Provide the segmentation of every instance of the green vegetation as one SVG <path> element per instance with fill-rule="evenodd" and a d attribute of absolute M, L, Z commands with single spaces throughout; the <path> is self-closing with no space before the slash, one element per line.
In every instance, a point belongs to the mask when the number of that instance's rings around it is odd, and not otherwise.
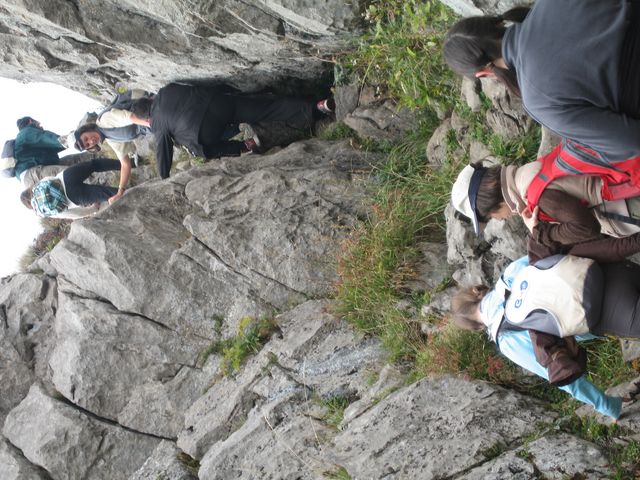
<path fill-rule="evenodd" d="M 411 380 L 434 374 L 456 374 L 500 384 L 546 401 L 565 418 L 574 418 L 573 413 L 580 404 L 540 378 L 528 376 L 501 356 L 483 334 L 460 330 L 448 325 L 446 319 L 433 315 L 427 320 L 440 330 L 427 338 L 411 314 L 398 307 L 398 302 L 409 299 L 418 310 L 429 302 L 433 292 L 409 294 L 403 286 L 413 277 L 417 243 L 426 240 L 443 241 L 445 232 L 443 211 L 449 201 L 450 188 L 457 174 L 470 158 L 464 146 L 470 140 L 482 142 L 493 155 L 502 157 L 503 161 L 519 164 L 535 159 L 541 133 L 537 127 L 516 140 L 506 140 L 493 133 L 485 122 L 491 101 L 481 94 L 481 110 L 475 113 L 461 103 L 458 81 L 445 66 L 440 54 L 443 34 L 456 18 L 435 0 L 375 0 L 368 8 L 366 17 L 371 24 L 371 31 L 360 39 L 352 51 L 343 57 L 336 68 L 341 82 L 347 79 L 372 87 L 382 96 L 394 96 L 400 106 L 418 109 L 417 127 L 396 145 L 376 146 L 387 155 L 386 163 L 374 172 L 371 214 L 344 244 L 338 263 L 340 279 L 336 286 L 337 312 L 364 332 L 381 338 L 391 359 L 412 367 Z M 588 343 L 589 359 L 589 377 L 603 389 L 633 377 L 634 370 L 623 361 L 617 340 L 604 339 Z M 452 129 L 444 136 L 447 155 L 442 166 L 430 165 L 425 153 L 425 147 L 438 125 L 443 112 L 452 112 L 468 125 L 465 136 Z M 628 478 L 629 465 L 638 464 L 640 446 L 635 440 L 622 446 L 607 429 L 598 435 L 608 443 L 607 450 L 622 478 Z M 337 125 L 327 138 L 358 138 L 346 127 Z M 584 436 L 595 438 L 598 427 L 581 423 Z"/>
<path fill-rule="evenodd" d="M 70 230 L 71 221 L 51 218 L 42 218 L 41 223 L 43 230 L 36 238 L 21 257 L 19 261 L 20 269 L 23 273 L 36 260 L 52 250 L 62 239 L 66 238 Z"/>
<path fill-rule="evenodd" d="M 349 406 L 350 403 L 349 399 L 341 395 L 340 395 L 326 399 L 320 399 L 319 403 L 325 408 L 326 412 L 322 419 L 324 423 L 336 430 L 339 430 L 344 414 L 345 409 Z"/>
<path fill-rule="evenodd" d="M 273 319 L 268 318 L 264 318 L 256 320 L 252 317 L 245 317 L 240 320 L 237 335 L 228 339 L 214 342 L 200 354 L 200 362 L 204 363 L 211 354 L 218 354 L 222 355 L 222 359 L 220 370 L 221 375 L 226 376 L 232 375 L 239 371 L 244 362 L 249 356 L 258 352 L 274 330 L 277 329 L 277 325 Z M 218 325 L 216 316 L 214 318 L 215 323 L 214 327 Z"/>
<path fill-rule="evenodd" d="M 200 466 L 199 461 L 195 459 L 182 451 L 177 454 L 177 458 L 192 474 L 197 476 Z"/>
<path fill-rule="evenodd" d="M 323 473 L 323 477 L 332 480 L 351 480 L 352 478 L 346 469 L 343 466 L 337 465 L 330 470 Z"/>

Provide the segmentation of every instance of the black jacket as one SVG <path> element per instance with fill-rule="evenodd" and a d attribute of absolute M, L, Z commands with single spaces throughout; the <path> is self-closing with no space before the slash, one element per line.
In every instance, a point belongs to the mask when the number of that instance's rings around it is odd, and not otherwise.
<path fill-rule="evenodd" d="M 153 102 L 151 109 L 151 128 L 156 140 L 156 159 L 160 178 L 168 178 L 172 163 L 174 142 L 186 147 L 193 153 L 200 156 L 205 156 L 198 139 L 199 129 L 207 109 L 213 98 L 218 92 L 217 88 L 206 87 L 172 83 L 160 89 Z"/>

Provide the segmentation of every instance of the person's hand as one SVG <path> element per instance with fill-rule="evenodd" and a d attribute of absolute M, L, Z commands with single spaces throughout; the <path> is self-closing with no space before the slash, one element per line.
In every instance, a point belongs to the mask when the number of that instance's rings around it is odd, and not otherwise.
<path fill-rule="evenodd" d="M 519 213 L 528 229 L 533 234 L 533 229 L 537 226 L 539 222 L 538 218 L 539 208 L 537 205 L 532 212 L 529 207 L 526 207 Z"/>
<path fill-rule="evenodd" d="M 123 196 L 124 192 L 123 190 L 119 190 L 116 194 L 108 199 L 108 203 L 111 205 L 112 204 Z"/>

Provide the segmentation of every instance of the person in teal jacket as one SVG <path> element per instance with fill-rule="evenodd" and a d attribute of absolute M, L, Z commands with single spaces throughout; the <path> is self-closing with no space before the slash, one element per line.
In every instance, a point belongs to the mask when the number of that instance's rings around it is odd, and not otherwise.
<path fill-rule="evenodd" d="M 30 117 L 22 117 L 17 122 L 19 132 L 15 140 L 14 155 L 16 160 L 15 171 L 15 176 L 20 180 L 26 170 L 37 166 L 54 165 L 60 165 L 60 160 L 58 153 L 66 149 L 60 142 L 59 135 L 43 129 L 39 122 Z"/>

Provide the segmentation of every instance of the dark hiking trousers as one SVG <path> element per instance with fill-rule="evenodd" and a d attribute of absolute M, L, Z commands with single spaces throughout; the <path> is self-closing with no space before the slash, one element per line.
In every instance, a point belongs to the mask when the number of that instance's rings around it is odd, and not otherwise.
<path fill-rule="evenodd" d="M 256 124 L 263 124 L 273 122 L 283 122 L 292 128 L 305 129 L 312 127 L 314 105 L 312 101 L 300 98 L 290 97 L 260 96 L 249 96 L 226 94 L 222 94 L 214 97 L 207 110 L 199 129 L 198 139 L 203 149 L 206 158 L 214 158 L 224 156 L 237 156 L 246 149 L 243 141 L 226 140 L 228 129 L 241 123 Z"/>
<path fill-rule="evenodd" d="M 604 275 L 604 288 L 601 315 L 601 320 L 589 330 L 596 335 L 611 335 L 626 338 L 640 338 L 640 266 L 630 262 L 621 262 L 601 265 Z"/>
<path fill-rule="evenodd" d="M 89 161 L 76 164 L 69 167 L 63 172 L 63 177 L 66 194 L 69 200 L 77 205 L 85 206 L 89 206 L 97 202 L 103 202 L 107 200 L 118 192 L 118 188 L 106 186 L 85 184 L 84 182 L 92 173 L 97 172 L 120 170 L 120 161 L 103 158 L 98 158 Z"/>

